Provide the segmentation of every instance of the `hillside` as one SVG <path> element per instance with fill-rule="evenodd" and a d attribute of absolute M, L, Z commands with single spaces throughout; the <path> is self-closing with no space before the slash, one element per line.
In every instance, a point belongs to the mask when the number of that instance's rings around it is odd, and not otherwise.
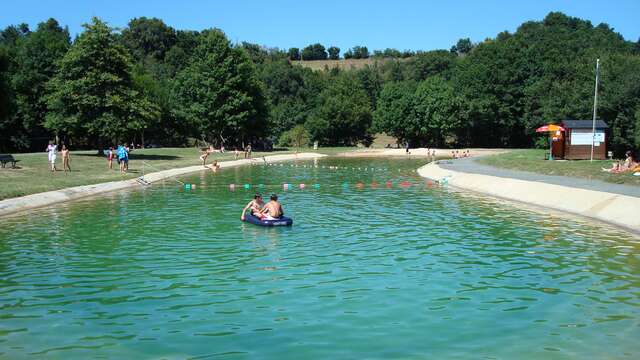
<path fill-rule="evenodd" d="M 328 60 L 291 61 L 293 65 L 299 65 L 315 70 L 322 70 L 336 68 L 336 67 L 342 70 L 357 69 L 363 68 L 367 65 L 381 64 L 388 61 L 404 61 L 408 59 L 379 58 L 371 58 L 364 59 L 350 59 Z"/>

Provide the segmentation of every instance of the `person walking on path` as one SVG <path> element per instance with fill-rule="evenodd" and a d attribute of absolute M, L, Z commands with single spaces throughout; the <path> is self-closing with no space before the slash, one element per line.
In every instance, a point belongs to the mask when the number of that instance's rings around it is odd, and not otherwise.
<path fill-rule="evenodd" d="M 71 172 L 70 163 L 70 152 L 68 148 L 63 143 L 62 147 L 61 152 L 63 164 L 63 169 L 66 174 L 67 171 Z"/>
<path fill-rule="evenodd" d="M 48 153 L 48 163 L 49 161 L 51 171 L 54 172 L 56 171 L 55 164 L 56 159 L 57 155 L 56 156 L 57 150 L 57 145 L 52 143 L 54 142 L 53 141 L 49 141 L 49 145 L 47 146 L 46 150 Z"/>

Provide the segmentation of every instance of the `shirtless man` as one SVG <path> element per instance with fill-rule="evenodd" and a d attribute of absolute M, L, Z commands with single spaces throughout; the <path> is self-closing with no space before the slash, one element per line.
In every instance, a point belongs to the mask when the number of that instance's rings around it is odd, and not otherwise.
<path fill-rule="evenodd" d="M 267 220 L 272 220 L 281 218 L 284 214 L 284 211 L 281 205 L 278 201 L 278 198 L 276 194 L 272 194 L 270 198 L 270 202 L 266 204 L 262 210 L 262 212 L 266 217 Z"/>
<path fill-rule="evenodd" d="M 260 193 L 256 193 L 253 200 L 248 203 L 244 208 L 242 211 L 241 220 L 244 221 L 245 219 L 245 214 L 248 209 L 250 209 L 250 214 L 251 214 L 261 219 L 265 216 L 262 213 L 263 208 L 265 204 Z"/>
<path fill-rule="evenodd" d="M 205 150 L 201 151 L 200 160 L 202 161 L 202 165 L 205 166 L 207 158 L 208 157 L 210 153 L 214 152 L 214 150 L 213 146 L 208 146 L 210 147 Z"/>

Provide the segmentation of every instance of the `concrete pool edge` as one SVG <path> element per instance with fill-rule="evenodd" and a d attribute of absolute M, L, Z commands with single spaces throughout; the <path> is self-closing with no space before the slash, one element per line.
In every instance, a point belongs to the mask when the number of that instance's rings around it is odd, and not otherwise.
<path fill-rule="evenodd" d="M 431 163 L 421 167 L 417 171 L 420 176 L 434 180 L 447 179 L 447 183 L 457 188 L 503 199 L 555 210 L 594 219 L 620 227 L 635 234 L 640 234 L 640 219 L 632 209 L 640 209 L 640 198 L 618 194 L 570 187 L 546 183 L 456 171 L 445 169 L 434 163 Z"/>
<path fill-rule="evenodd" d="M 124 180 L 72 187 L 7 199 L 0 201 L 0 217 L 24 211 L 88 197 L 118 190 L 129 188 L 136 186 L 141 186 L 137 179 Z M 193 166 L 177 168 L 150 173 L 145 175 L 144 179 L 151 183 L 178 176 L 200 171 L 212 171 L 200 165 Z M 264 159 L 269 162 L 275 162 L 295 160 L 308 160 L 327 156 L 327 155 L 316 153 L 300 153 L 298 154 L 293 154 L 266 156 Z M 252 159 L 244 159 L 219 162 L 221 169 L 263 162 L 262 158 L 256 158 Z"/>

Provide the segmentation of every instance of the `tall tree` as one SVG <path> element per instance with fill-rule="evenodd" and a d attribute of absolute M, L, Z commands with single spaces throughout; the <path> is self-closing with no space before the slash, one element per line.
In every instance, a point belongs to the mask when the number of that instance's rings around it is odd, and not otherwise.
<path fill-rule="evenodd" d="M 293 61 L 296 61 L 300 60 L 300 52 L 299 48 L 293 47 L 288 50 L 288 58 Z"/>
<path fill-rule="evenodd" d="M 305 47 L 302 51 L 301 58 L 303 60 L 327 60 L 327 53 L 324 46 L 318 43 Z"/>
<path fill-rule="evenodd" d="M 11 124 L 8 121 L 10 113 L 11 97 L 12 97 L 11 92 L 9 75 L 8 71 L 9 67 L 9 57 L 6 48 L 2 45 L 0 45 L 0 151 L 6 151 L 9 147 L 9 136 Z"/>
<path fill-rule="evenodd" d="M 128 48 L 136 61 L 143 61 L 149 57 L 157 61 L 163 60 L 167 51 L 176 44 L 177 38 L 175 30 L 167 25 L 161 20 L 157 18 L 151 18 L 141 17 L 130 20 L 127 27 L 122 32 L 122 42 Z"/>
<path fill-rule="evenodd" d="M 468 54 L 473 48 L 473 44 L 469 38 L 462 38 L 464 39 L 459 39 L 457 43 L 451 48 L 450 52 L 459 56 L 462 56 Z"/>
<path fill-rule="evenodd" d="M 352 73 L 343 73 L 330 81 L 328 87 L 320 94 L 320 104 L 316 114 L 310 118 L 306 125 L 313 139 L 317 140 L 326 145 L 354 145 L 359 142 L 370 143 L 371 139 L 370 129 L 372 120 L 372 111 L 368 96 Z"/>
<path fill-rule="evenodd" d="M 17 68 L 16 72 L 13 76 L 13 85 L 15 93 L 17 110 L 15 115 L 24 128 L 25 139 L 22 143 L 26 147 L 34 140 L 39 140 L 40 146 L 48 137 L 43 126 L 47 109 L 46 102 L 46 92 L 45 85 L 54 75 L 57 69 L 57 61 L 63 57 L 70 47 L 70 40 L 68 30 L 61 27 L 55 19 L 50 19 L 45 22 L 39 24 L 36 31 L 32 33 L 21 42 L 16 56 Z"/>
<path fill-rule="evenodd" d="M 327 49 L 329 55 L 329 59 L 334 60 L 338 60 L 339 58 L 340 48 L 333 46 L 332 46 Z"/>
<path fill-rule="evenodd" d="M 156 109 L 134 89 L 131 73 L 131 61 L 125 48 L 118 43 L 112 28 L 95 16 L 89 24 L 82 25 L 86 28 L 59 63 L 59 69 L 48 85 L 50 92 L 47 103 L 50 110 L 46 117 L 45 127 L 64 137 L 75 138 L 87 136 L 91 143 L 122 140 L 143 128 Z"/>
<path fill-rule="evenodd" d="M 254 65 L 243 50 L 232 47 L 222 30 L 213 29 L 205 32 L 202 36 L 189 65 L 177 75 L 173 93 L 176 115 L 192 127 L 194 135 L 210 142 L 217 142 L 223 139 L 236 143 L 251 141 L 266 131 L 266 107 L 262 89 Z"/>

